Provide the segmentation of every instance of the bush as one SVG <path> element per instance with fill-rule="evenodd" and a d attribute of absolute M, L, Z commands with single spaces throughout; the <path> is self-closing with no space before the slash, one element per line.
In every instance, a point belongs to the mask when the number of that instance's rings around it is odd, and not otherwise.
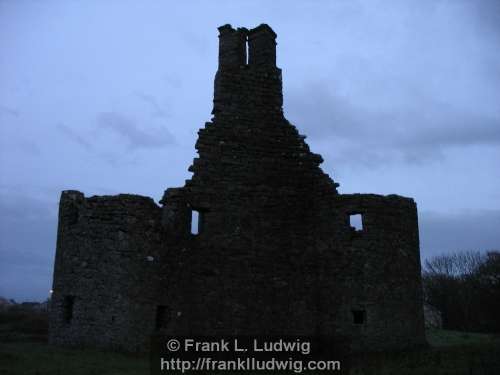
<path fill-rule="evenodd" d="M 30 336 L 37 339 L 46 339 L 48 334 L 48 313 L 44 311 L 31 311 L 18 308 L 16 306 L 4 311 L 0 312 L 0 334 L 5 339 L 12 339 L 21 336 Z"/>
<path fill-rule="evenodd" d="M 500 332 L 500 252 L 492 251 L 485 254 L 470 251 L 434 257 L 424 263 L 423 278 L 424 296 L 426 303 L 439 310 L 442 315 L 443 329 L 479 332 Z"/>

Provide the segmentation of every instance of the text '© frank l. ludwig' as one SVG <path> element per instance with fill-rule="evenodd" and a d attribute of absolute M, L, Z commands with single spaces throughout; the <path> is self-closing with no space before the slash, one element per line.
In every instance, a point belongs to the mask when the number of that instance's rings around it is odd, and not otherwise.
<path fill-rule="evenodd" d="M 213 341 L 200 341 L 193 339 L 186 338 L 184 341 L 184 351 L 187 352 L 249 352 L 297 352 L 306 355 L 310 354 L 311 349 L 311 345 L 309 341 L 303 341 L 299 339 L 291 340 L 291 341 L 280 339 L 272 341 L 262 341 L 258 339 L 254 339 L 249 342 L 246 341 L 243 343 L 236 338 L 230 340 L 224 339 Z"/>

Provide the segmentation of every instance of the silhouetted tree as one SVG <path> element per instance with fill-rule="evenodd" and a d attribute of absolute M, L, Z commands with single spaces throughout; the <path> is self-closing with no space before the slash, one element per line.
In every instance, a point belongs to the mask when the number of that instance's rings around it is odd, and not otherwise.
<path fill-rule="evenodd" d="M 437 256 L 425 261 L 423 269 L 423 275 L 424 297 L 426 302 L 440 311 L 442 315 L 443 328 L 450 329 L 489 332 L 500 332 L 500 252 L 496 251 L 485 253 L 474 251 L 465 251 L 446 255 Z"/>

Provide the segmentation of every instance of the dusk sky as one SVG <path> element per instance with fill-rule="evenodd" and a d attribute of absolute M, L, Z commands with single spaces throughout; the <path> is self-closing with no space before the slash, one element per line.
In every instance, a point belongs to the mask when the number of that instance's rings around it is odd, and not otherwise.
<path fill-rule="evenodd" d="M 158 201 L 167 187 L 182 186 L 191 175 L 187 170 L 196 154 L 194 147 L 198 129 L 211 119 L 213 80 L 217 68 L 218 26 L 228 23 L 248 29 L 267 22 L 277 34 L 277 64 L 283 71 L 285 117 L 306 136 L 312 151 L 324 156 L 323 170 L 340 183 L 339 193 L 394 193 L 415 198 L 418 206 L 422 258 L 458 250 L 500 250 L 500 1 L 374 1 L 111 1 L 88 0 L 44 1 L 0 0 L 0 295 L 20 301 L 46 299 L 51 286 L 56 237 L 58 200 L 62 189 L 81 190 L 86 196 L 123 193 L 147 195 Z"/>

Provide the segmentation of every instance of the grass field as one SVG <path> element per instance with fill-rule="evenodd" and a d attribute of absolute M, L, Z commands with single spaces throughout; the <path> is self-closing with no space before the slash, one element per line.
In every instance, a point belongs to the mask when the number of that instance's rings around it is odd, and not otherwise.
<path fill-rule="evenodd" d="M 492 335 L 441 330 L 428 330 L 426 333 L 430 348 L 411 352 L 369 355 L 356 359 L 351 374 L 380 374 L 386 375 L 390 374 L 433 375 L 491 375 L 500 374 L 500 337 Z"/>
<path fill-rule="evenodd" d="M 11 314 L 0 313 L 0 375 L 136 375 L 149 374 L 149 361 L 147 356 L 136 356 L 104 351 L 68 349 L 51 347 L 46 342 L 47 327 L 46 318 L 43 314 L 18 313 Z M 374 354 L 353 358 L 354 366 L 349 374 L 387 374 L 442 375 L 446 374 L 483 375 L 500 375 L 500 337 L 491 335 L 437 330 L 431 330 L 426 333 L 431 348 L 412 352 L 384 354 Z"/>

